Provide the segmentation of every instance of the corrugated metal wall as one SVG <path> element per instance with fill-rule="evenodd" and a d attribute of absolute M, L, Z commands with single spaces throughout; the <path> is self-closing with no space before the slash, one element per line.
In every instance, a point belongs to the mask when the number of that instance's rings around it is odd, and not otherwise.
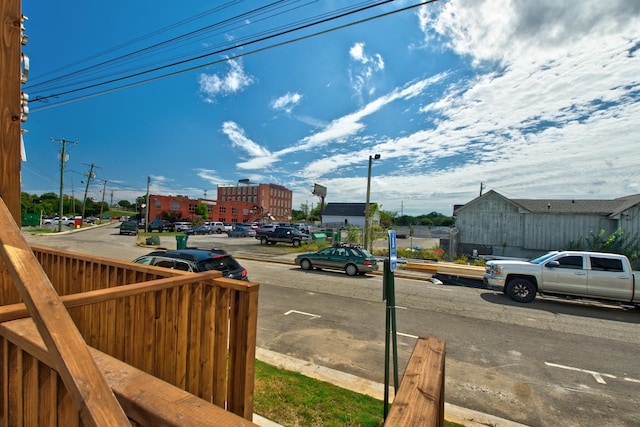
<path fill-rule="evenodd" d="M 604 230 L 607 235 L 615 231 L 617 221 L 608 219 L 602 216 L 582 214 L 583 215 L 557 214 L 530 214 L 523 215 L 524 219 L 524 235 L 522 248 L 526 249 L 541 250 L 556 250 L 565 249 L 569 243 L 577 241 L 588 236 L 591 232 L 597 235 L 600 230 Z"/>
<path fill-rule="evenodd" d="M 622 213 L 620 221 L 620 227 L 624 230 L 626 234 L 635 235 L 640 235 L 640 206 L 636 206 L 630 209 L 629 209 Z"/>

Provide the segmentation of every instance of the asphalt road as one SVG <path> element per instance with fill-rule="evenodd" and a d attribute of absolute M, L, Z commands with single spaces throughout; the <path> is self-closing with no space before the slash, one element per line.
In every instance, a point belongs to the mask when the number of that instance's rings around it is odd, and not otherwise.
<path fill-rule="evenodd" d="M 417 336 L 432 336 L 446 340 L 446 402 L 533 426 L 640 425 L 640 409 L 637 404 L 640 387 L 640 331 L 640 310 L 586 303 L 541 298 L 529 304 L 516 304 L 503 295 L 482 289 L 435 285 L 422 280 L 396 278 L 396 294 L 400 375 L 409 357 Z M 189 244 L 204 247 L 223 247 L 236 255 L 248 270 L 250 279 L 261 285 L 258 324 L 258 346 L 270 350 L 383 383 L 385 304 L 382 300 L 382 280 L 380 276 L 349 277 L 340 272 L 303 271 L 297 267 L 274 262 L 287 253 L 286 246 L 263 247 L 254 239 L 234 239 L 216 235 L 189 237 Z M 135 247 L 136 237 L 117 235 L 117 229 L 108 226 L 98 229 L 47 237 L 29 236 L 29 242 L 129 261 L 150 249 Z M 175 248 L 175 237 L 161 237 L 161 244 Z"/>

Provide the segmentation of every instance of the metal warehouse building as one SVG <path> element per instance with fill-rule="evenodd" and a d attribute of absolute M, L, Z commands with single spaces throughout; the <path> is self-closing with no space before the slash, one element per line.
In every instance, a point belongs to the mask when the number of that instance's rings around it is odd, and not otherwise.
<path fill-rule="evenodd" d="M 590 232 L 597 233 L 602 229 L 608 235 L 620 228 L 627 234 L 636 235 L 640 234 L 640 194 L 623 197 L 611 200 L 547 199 L 510 199 L 492 190 L 453 210 L 456 224 L 459 231 L 458 238 L 459 246 L 470 252 L 473 247 L 490 247 L 492 255 L 518 257 L 533 257 L 550 250 L 565 249 L 569 243 L 578 241 L 588 236 Z"/>

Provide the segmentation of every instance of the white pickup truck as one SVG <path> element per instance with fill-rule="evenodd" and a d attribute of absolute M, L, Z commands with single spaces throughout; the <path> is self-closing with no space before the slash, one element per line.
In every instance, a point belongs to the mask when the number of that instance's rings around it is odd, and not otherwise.
<path fill-rule="evenodd" d="M 231 230 L 233 228 L 230 226 L 228 226 L 221 222 L 205 222 L 204 225 L 210 226 L 215 233 L 220 234 L 224 232 L 225 233 Z"/>
<path fill-rule="evenodd" d="M 483 278 L 486 287 L 502 291 L 515 301 L 526 303 L 534 300 L 537 294 L 583 298 L 610 301 L 640 306 L 640 272 L 634 272 L 627 257 L 623 255 L 608 253 L 573 251 L 550 252 L 530 261 L 496 260 L 487 262 Z"/>

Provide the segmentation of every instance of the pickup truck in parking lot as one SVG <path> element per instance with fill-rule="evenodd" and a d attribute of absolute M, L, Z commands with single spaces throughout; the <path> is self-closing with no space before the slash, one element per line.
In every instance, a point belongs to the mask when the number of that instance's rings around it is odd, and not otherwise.
<path fill-rule="evenodd" d="M 502 291 L 516 302 L 529 302 L 534 300 L 537 294 L 592 299 L 640 306 L 640 272 L 634 272 L 627 257 L 619 254 L 576 251 L 551 252 L 530 261 L 496 260 L 487 262 L 484 277 L 485 287 Z"/>
<path fill-rule="evenodd" d="M 308 242 L 308 235 L 301 233 L 297 228 L 291 227 L 275 227 L 274 231 L 261 231 L 259 228 L 256 232 L 256 239 L 260 240 L 260 243 L 264 245 L 268 244 L 285 243 L 291 244 L 295 247 L 300 246 L 304 242 Z"/>

